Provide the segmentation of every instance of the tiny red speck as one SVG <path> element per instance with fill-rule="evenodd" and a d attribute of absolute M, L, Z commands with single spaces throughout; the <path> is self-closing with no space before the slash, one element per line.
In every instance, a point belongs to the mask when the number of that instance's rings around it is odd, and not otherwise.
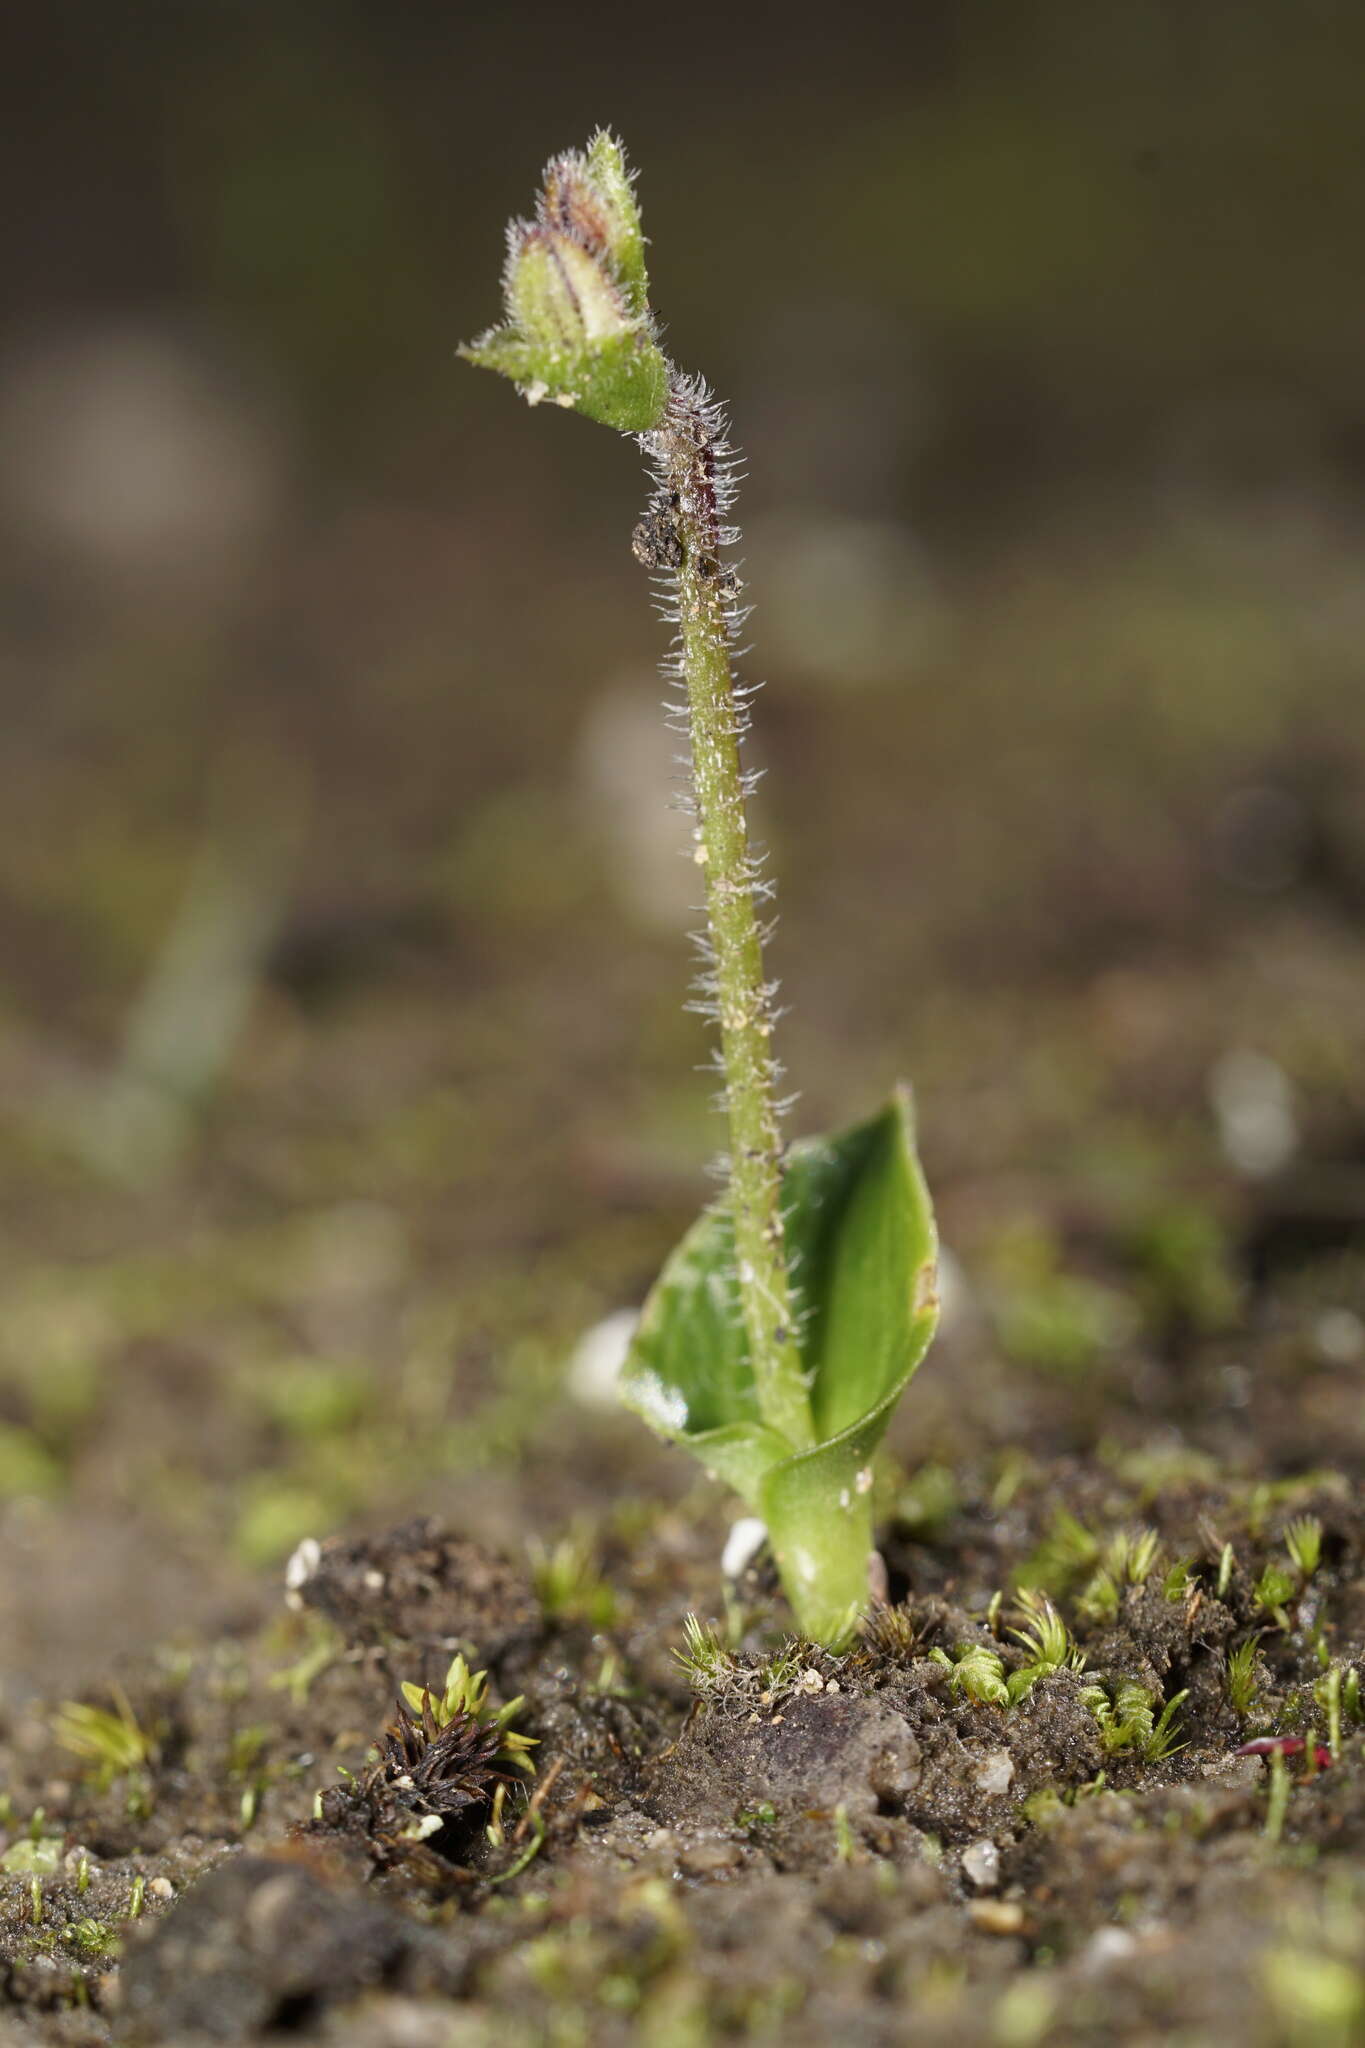
<path fill-rule="evenodd" d="M 1237 1756 L 1252 1755 L 1265 1756 L 1276 1754 L 1286 1757 L 1297 1757 L 1305 1751 L 1306 1745 L 1304 1738 L 1296 1736 L 1262 1736 L 1249 1741 L 1236 1748 L 1232 1753 Z M 1315 1751 L 1316 1768 L 1327 1768 L 1333 1763 L 1332 1752 L 1324 1745 L 1317 1745 Z"/>

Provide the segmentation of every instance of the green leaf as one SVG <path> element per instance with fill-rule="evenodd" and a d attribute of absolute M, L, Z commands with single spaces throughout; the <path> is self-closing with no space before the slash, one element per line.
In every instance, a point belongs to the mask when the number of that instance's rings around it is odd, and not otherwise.
<path fill-rule="evenodd" d="M 845 1632 L 864 1599 L 870 1535 L 870 1460 L 902 1392 L 929 1346 L 937 1320 L 936 1242 L 931 1205 L 915 1150 L 911 1099 L 902 1089 L 880 1115 L 845 1132 L 793 1146 L 784 1171 L 783 1208 L 788 1257 L 801 1307 L 800 1356 L 810 1389 L 818 1443 L 799 1453 L 760 1417 L 735 1279 L 732 1222 L 724 1207 L 704 1212 L 669 1259 L 647 1302 L 623 1375 L 622 1398 L 658 1432 L 692 1452 L 714 1475 L 726 1480 L 767 1523 L 787 1593 L 806 1631 L 827 1641 Z"/>
<path fill-rule="evenodd" d="M 532 340 L 511 326 L 493 328 L 473 343 L 461 345 L 456 353 L 465 360 L 510 378 L 532 404 L 549 401 L 624 432 L 645 432 L 657 425 L 668 400 L 668 370 L 666 360 L 646 330 L 633 329 L 575 349 Z"/>

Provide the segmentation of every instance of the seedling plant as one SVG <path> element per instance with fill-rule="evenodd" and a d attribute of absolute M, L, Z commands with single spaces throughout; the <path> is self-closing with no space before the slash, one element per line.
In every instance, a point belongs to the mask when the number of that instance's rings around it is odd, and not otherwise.
<path fill-rule="evenodd" d="M 706 926 L 695 1003 L 714 1024 L 729 1144 L 723 1198 L 705 1210 L 670 1257 L 647 1300 L 623 1378 L 623 1396 L 644 1420 L 731 1486 L 766 1525 L 784 1588 L 803 1631 L 832 1648 L 844 1642 L 867 1599 L 872 1536 L 872 1455 L 936 1328 L 935 1231 L 906 1092 L 856 1127 L 783 1149 L 773 996 L 763 960 L 772 885 L 751 842 L 746 806 L 753 782 L 741 759 L 750 690 L 736 682 L 735 648 L 746 613 L 733 560 L 735 465 L 724 412 L 702 379 L 682 373 L 664 354 L 650 303 L 641 220 L 619 142 L 600 131 L 582 152 L 563 153 L 547 165 L 533 219 L 510 224 L 504 278 L 505 320 L 461 351 L 470 361 L 508 376 L 531 404 L 551 402 L 636 438 L 653 473 L 653 493 L 633 536 L 633 553 L 649 569 L 676 640 L 664 670 L 676 694 L 669 710 L 687 741 L 693 857 L 704 888 Z"/>

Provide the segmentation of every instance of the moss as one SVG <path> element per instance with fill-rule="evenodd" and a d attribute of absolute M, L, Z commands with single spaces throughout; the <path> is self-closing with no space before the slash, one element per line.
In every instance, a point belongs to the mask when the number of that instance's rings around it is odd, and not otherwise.
<path fill-rule="evenodd" d="M 991 1259 L 992 1294 L 996 1326 L 1005 1351 L 1020 1362 L 1069 1378 L 1096 1371 L 1134 1331 L 1138 1320 L 1133 1304 L 1116 1288 L 1064 1269 L 1061 1246 L 1034 1223 L 1019 1223 L 1001 1237 Z"/>
<path fill-rule="evenodd" d="M 62 1465 L 48 1450 L 34 1431 L 13 1425 L 0 1424 L 0 1500 L 21 1499 L 25 1497 L 50 1497 L 59 1493 L 64 1486 L 65 1476 Z"/>

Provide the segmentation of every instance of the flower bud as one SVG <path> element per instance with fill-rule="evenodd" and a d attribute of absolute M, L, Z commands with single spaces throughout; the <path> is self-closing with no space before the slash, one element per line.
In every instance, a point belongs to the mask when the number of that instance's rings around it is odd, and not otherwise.
<path fill-rule="evenodd" d="M 569 153 L 551 161 L 544 174 L 544 186 L 538 206 L 538 218 L 546 226 L 560 230 L 595 257 L 611 257 L 614 224 L 601 194 L 588 173 L 586 159 L 575 153 Z"/>
<path fill-rule="evenodd" d="M 644 262 L 644 237 L 620 145 L 604 130 L 593 137 L 585 156 L 572 151 L 552 160 L 545 173 L 538 217 L 545 225 L 558 228 L 590 254 L 606 261 L 619 284 L 631 311 L 642 315 L 647 309 L 647 277 Z"/>
<path fill-rule="evenodd" d="M 506 291 L 508 307 L 519 330 L 528 340 L 566 351 L 581 351 L 585 346 L 629 333 L 635 324 L 628 317 L 619 292 L 601 261 L 566 235 L 545 227 L 524 228 L 509 257 Z"/>
<path fill-rule="evenodd" d="M 508 320 L 459 352 L 468 359 L 514 378 L 532 404 L 546 398 L 627 432 L 643 432 L 658 424 L 666 402 L 670 370 L 657 344 L 648 305 L 642 229 L 619 145 L 603 131 L 593 138 L 586 154 L 566 153 L 548 165 L 534 225 L 519 221 L 511 226 L 504 284 Z"/>

